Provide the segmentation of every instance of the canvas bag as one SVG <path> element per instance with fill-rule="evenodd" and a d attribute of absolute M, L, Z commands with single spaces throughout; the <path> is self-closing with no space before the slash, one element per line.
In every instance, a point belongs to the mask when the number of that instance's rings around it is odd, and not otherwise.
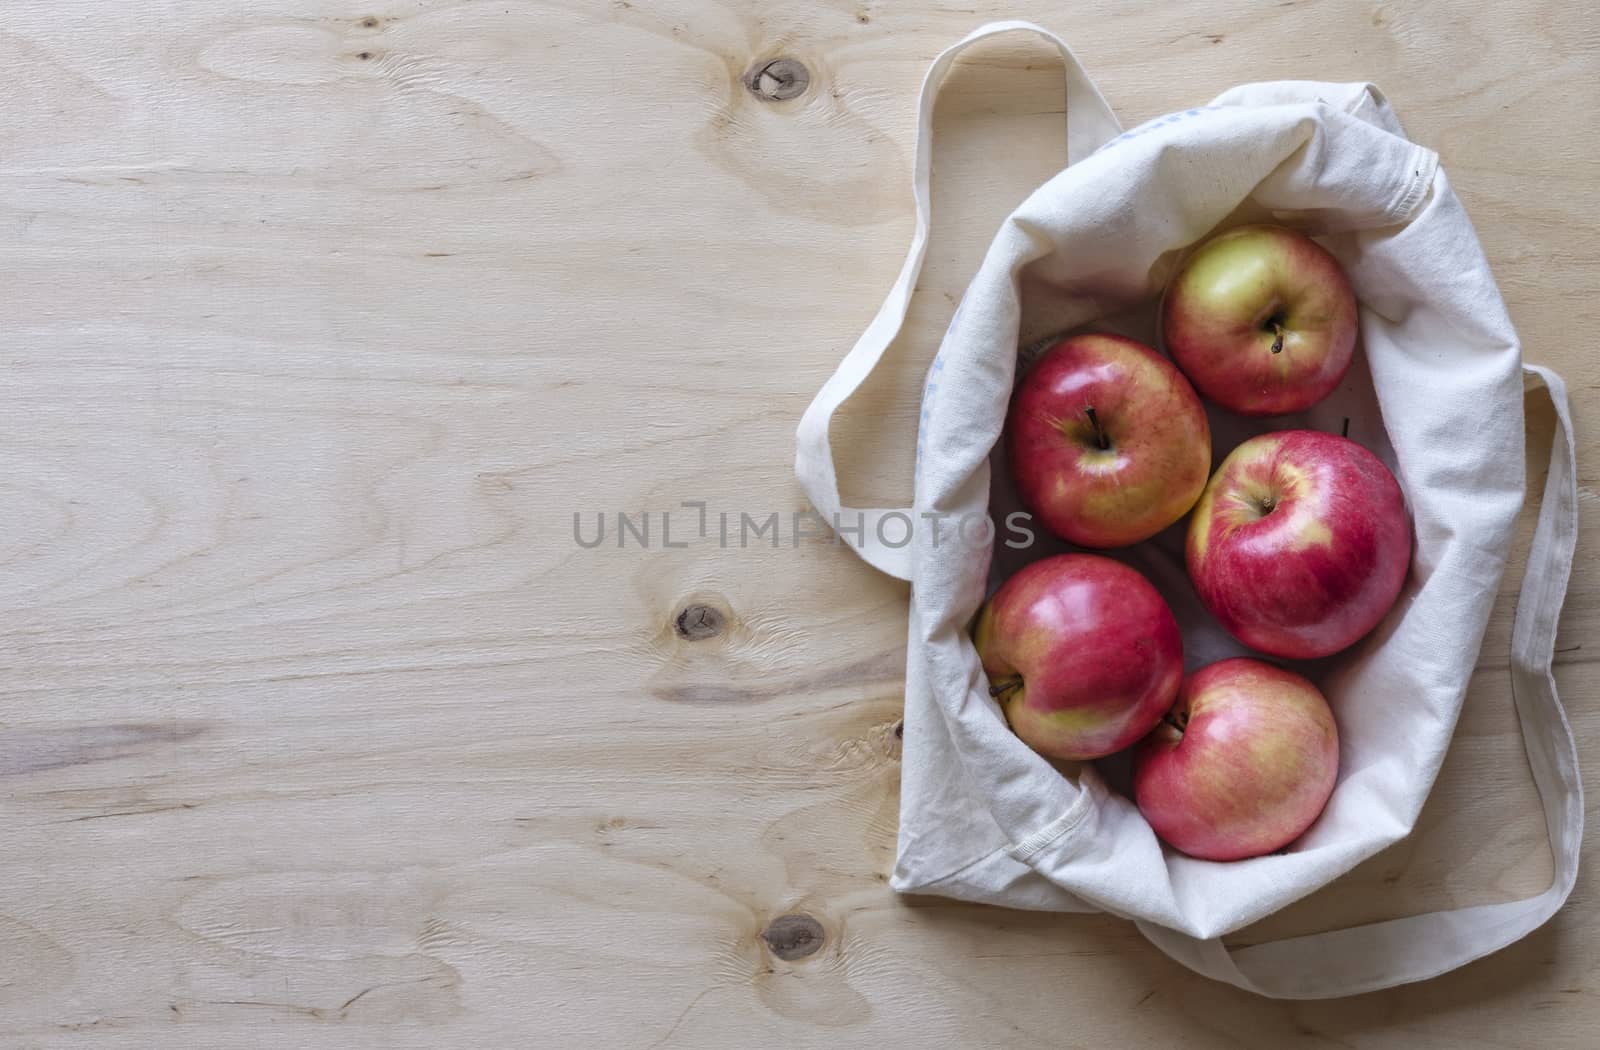
<path fill-rule="evenodd" d="M 1369 84 L 1255 83 L 1126 133 L 1063 41 L 1031 23 L 1001 22 L 983 26 L 936 58 L 921 87 L 914 173 L 916 229 L 906 262 L 884 305 L 805 414 L 797 436 L 796 471 L 815 509 L 876 569 L 912 582 L 899 836 L 893 888 L 1028 909 L 1107 912 L 1131 919 L 1161 950 L 1196 971 L 1270 997 L 1321 999 L 1433 977 L 1510 944 L 1544 923 L 1565 902 L 1576 877 L 1583 809 L 1576 749 L 1551 673 L 1555 631 L 1574 555 L 1577 497 L 1572 428 L 1563 382 L 1547 369 L 1527 365 L 1469 221 L 1431 151 L 1408 141 L 1383 96 Z M 1317 234 L 1346 269 L 1361 305 L 1361 350 L 1345 386 L 1309 413 L 1256 427 L 1212 413 L 1214 457 L 1262 429 L 1342 426 L 1392 466 L 1404 489 L 1416 536 L 1412 573 L 1396 606 L 1369 639 L 1310 671 L 1339 717 L 1340 780 L 1323 816 L 1287 853 L 1220 865 L 1164 850 L 1133 804 L 1088 763 L 1072 780 L 1019 742 L 992 699 L 967 627 L 987 593 L 1012 570 L 1065 546 L 977 550 L 931 539 L 924 514 L 950 520 L 1016 506 L 996 448 L 1024 345 L 1131 307 L 1145 316 L 1181 251 L 1221 225 L 1265 218 Z M 928 375 L 919 430 L 913 507 L 843 507 L 828 434 L 834 412 L 866 379 L 900 328 L 923 258 L 929 223 L 930 130 L 937 88 L 957 54 L 980 39 L 1018 29 L 1057 46 L 1066 65 L 1068 167 L 1029 197 L 1002 226 L 952 320 Z M 1524 499 L 1523 383 L 1545 389 L 1560 421 L 1515 619 L 1510 663 L 1512 691 L 1553 854 L 1553 884 L 1528 899 L 1430 913 L 1233 949 L 1221 938 L 1316 890 L 1411 831 L 1451 739 Z M 1164 592 L 1183 626 L 1188 669 L 1243 651 L 1203 613 L 1182 571 L 1181 525 L 1149 544 L 1116 555 L 1140 567 Z"/>

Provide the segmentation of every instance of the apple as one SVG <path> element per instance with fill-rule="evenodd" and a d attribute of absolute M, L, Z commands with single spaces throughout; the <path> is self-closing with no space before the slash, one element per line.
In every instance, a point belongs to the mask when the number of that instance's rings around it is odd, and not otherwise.
<path fill-rule="evenodd" d="M 1223 407 L 1247 416 L 1269 416 L 1306 410 L 1332 392 L 1346 374 L 1353 357 L 1358 323 L 1356 302 L 1345 274 L 1329 252 L 1301 233 L 1280 226 L 1254 225 L 1232 229 L 1203 244 L 1188 257 L 1167 287 L 1161 307 L 1161 329 L 1164 348 L 1201 393 Z"/>
<path fill-rule="evenodd" d="M 1326 656 L 1350 646 L 1375 627 L 1395 602 L 1405 580 L 1411 558 L 1411 532 L 1400 484 L 1376 456 L 1352 440 L 1319 431 L 1297 430 L 1263 434 L 1241 443 L 1224 459 L 1196 505 L 1186 536 L 1187 571 L 1203 604 L 1227 630 L 1246 645 L 1273 656 L 1304 660 Z"/>
<path fill-rule="evenodd" d="M 1257 660 L 1236 657 L 1204 667 L 1187 677 L 1170 712 L 1135 751 L 1133 780 L 1136 805 L 1157 835 L 1170 846 L 1197 858 L 1222 862 L 1273 853 L 1299 837 L 1319 816 L 1334 788 L 1339 764 L 1338 734 L 1332 711 L 1319 690 L 1304 677 Z"/>
<path fill-rule="evenodd" d="M 1019 495 L 1027 508 L 1053 532 L 1072 543 L 1095 548 L 1121 547 L 1147 539 L 1178 520 L 1194 504 L 1205 484 L 1210 465 L 1210 433 L 1204 410 L 1195 392 L 1175 367 L 1155 351 L 1133 340 L 1109 334 L 1083 334 L 1063 340 L 1046 350 L 1019 382 L 1007 429 L 1007 458 Z"/>
<path fill-rule="evenodd" d="M 1091 759 L 1131 746 L 1152 729 L 1172 703 L 1182 679 L 1182 642 L 1175 616 L 1153 585 L 1134 569 L 1096 554 L 1062 554 L 1031 563 L 1006 581 L 981 610 L 974 629 L 975 644 L 994 696 L 1014 732 L 1033 749 L 1053 759 Z"/>

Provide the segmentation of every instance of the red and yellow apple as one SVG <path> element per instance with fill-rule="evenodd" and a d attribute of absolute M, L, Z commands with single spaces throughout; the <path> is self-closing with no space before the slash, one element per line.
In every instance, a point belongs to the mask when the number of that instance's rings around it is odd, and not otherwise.
<path fill-rule="evenodd" d="M 1317 688 L 1304 677 L 1256 660 L 1235 658 L 1208 666 L 1188 676 L 1169 714 L 1135 751 L 1133 780 L 1136 804 L 1156 834 L 1170 846 L 1200 859 L 1227 861 L 1263 855 L 1282 848 L 1300 836 L 1319 817 L 1336 783 L 1339 760 L 1338 734 L 1331 709 Z"/>
<path fill-rule="evenodd" d="M 1007 428 L 1007 459 L 1019 494 L 1025 506 L 1058 536 L 1085 547 L 1106 548 L 1125 546 L 1146 539 L 1182 518 L 1202 492 L 1210 466 L 1210 433 L 1204 410 L 1194 390 L 1173 365 L 1155 351 L 1131 339 L 1105 334 L 1087 334 L 1068 338 L 1048 349 L 1019 382 Z"/>
<path fill-rule="evenodd" d="M 1155 588 L 1139 572 L 1109 558 L 1085 554 L 1064 554 L 1031 563 L 1007 580 L 980 611 L 973 637 L 993 695 L 1013 730 L 1025 743 L 1046 756 L 1063 759 L 1094 759 L 1130 746 L 1151 730 L 1171 704 L 1182 679 L 1182 642 L 1176 618 Z"/>
<path fill-rule="evenodd" d="M 1163 347 L 1201 393 L 1225 408 L 1249 416 L 1271 416 L 1308 409 L 1335 389 L 1352 363 L 1358 324 L 1357 305 L 1346 276 L 1333 256 L 1309 237 L 1281 226 L 1255 225 L 1232 229 L 1202 244 L 1188 257 L 1167 287 L 1160 310 Z"/>
<path fill-rule="evenodd" d="M 1318 431 L 1298 430 L 1263 434 L 1239 444 L 1223 461 L 1197 503 L 1187 533 L 1186 558 L 1189 575 L 1203 604 L 1230 633 L 1247 645 L 1269 655 L 1295 659 L 1321 658 L 1346 648 L 1373 629 L 1393 605 L 1407 576 L 1411 554 L 1411 532 L 1400 484 L 1377 457 L 1354 441 Z"/>

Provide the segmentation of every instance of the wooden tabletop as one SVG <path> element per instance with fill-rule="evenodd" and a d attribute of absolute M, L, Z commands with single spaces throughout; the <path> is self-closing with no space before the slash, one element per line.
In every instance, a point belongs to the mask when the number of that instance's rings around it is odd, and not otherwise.
<path fill-rule="evenodd" d="M 1596 485 L 1600 15 L 1569 2 L 1183 4 L 645 0 L 222 0 L 182 3 L 11 0 L 0 13 L 0 59 L 14 86 L 0 112 L 2 502 L 0 512 L 0 1043 L 7 1047 L 569 1048 L 924 1047 L 1588 1047 L 1600 1026 L 1594 852 L 1564 913 L 1524 943 L 1432 983 L 1333 1003 L 1268 1002 L 1188 974 L 1111 917 L 1034 915 L 891 893 L 907 591 L 820 538 L 792 542 L 787 516 L 805 506 L 790 467 L 797 417 L 888 290 L 910 233 L 909 173 L 916 85 L 934 53 L 989 17 L 1032 17 L 1067 37 L 1128 126 L 1254 79 L 1374 80 L 1416 138 L 1437 149 L 1478 229 L 1531 359 L 1564 371 L 1576 400 L 1582 484 Z M 937 114 L 934 240 L 908 332 L 835 431 L 852 500 L 906 501 L 922 370 L 992 231 L 1065 153 L 1059 64 L 1042 45 L 987 45 L 953 74 Z M 1415 835 L 1239 941 L 1540 891 L 1551 867 L 1508 691 L 1506 649 L 1521 556 L 1508 576 L 1451 756 Z M 1557 676 L 1600 798 L 1599 523 L 1588 519 L 1563 623 Z M 1529 469 L 1543 470 L 1553 421 L 1530 402 Z M 738 543 L 739 514 L 784 520 L 781 542 Z M 616 542 L 616 513 L 650 514 L 650 543 Z"/>

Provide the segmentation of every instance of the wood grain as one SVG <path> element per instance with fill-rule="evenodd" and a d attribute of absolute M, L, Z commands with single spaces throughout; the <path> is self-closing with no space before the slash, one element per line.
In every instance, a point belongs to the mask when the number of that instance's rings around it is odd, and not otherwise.
<path fill-rule="evenodd" d="M 1478 227 L 1531 358 L 1563 370 L 1576 398 L 1586 510 L 1596 506 L 1595 361 L 1585 334 L 1597 330 L 1600 17 L 1568 2 L 1060 4 L 590 0 L 281 0 L 145 3 L 13 0 L 0 13 L 0 59 L 18 87 L 0 110 L 1 349 L 0 522 L 0 1042 L 9 1047 L 154 1047 L 1335 1046 L 1429 1048 L 1590 1045 L 1600 1019 L 1591 874 L 1558 919 L 1521 945 L 1427 985 L 1335 1003 L 1269 1003 L 1188 975 L 1113 918 L 1015 913 L 890 894 L 906 593 L 822 539 L 738 542 L 739 514 L 787 516 L 805 506 L 789 468 L 798 414 L 873 312 L 897 269 L 912 222 L 907 187 L 915 88 L 932 54 L 988 17 L 1033 17 L 1067 36 L 1129 126 L 1251 79 L 1375 80 L 1418 140 L 1437 147 Z M 851 497 L 905 499 L 922 369 L 998 219 L 1060 164 L 1064 145 L 1058 65 L 1032 45 L 996 43 L 960 65 L 937 112 L 934 240 L 908 332 L 837 430 Z M 1507 581 L 1452 756 L 1416 835 L 1241 940 L 1536 891 L 1550 872 L 1504 671 L 1515 575 Z M 1586 753 L 1600 737 L 1598 526 L 1585 522 L 1557 674 Z M 652 513 L 652 547 L 576 544 L 573 514 Z M 803 64 L 810 82 L 791 100 L 745 82 L 777 57 Z M 1533 409 L 1530 446 L 1548 447 L 1551 418 Z"/>

